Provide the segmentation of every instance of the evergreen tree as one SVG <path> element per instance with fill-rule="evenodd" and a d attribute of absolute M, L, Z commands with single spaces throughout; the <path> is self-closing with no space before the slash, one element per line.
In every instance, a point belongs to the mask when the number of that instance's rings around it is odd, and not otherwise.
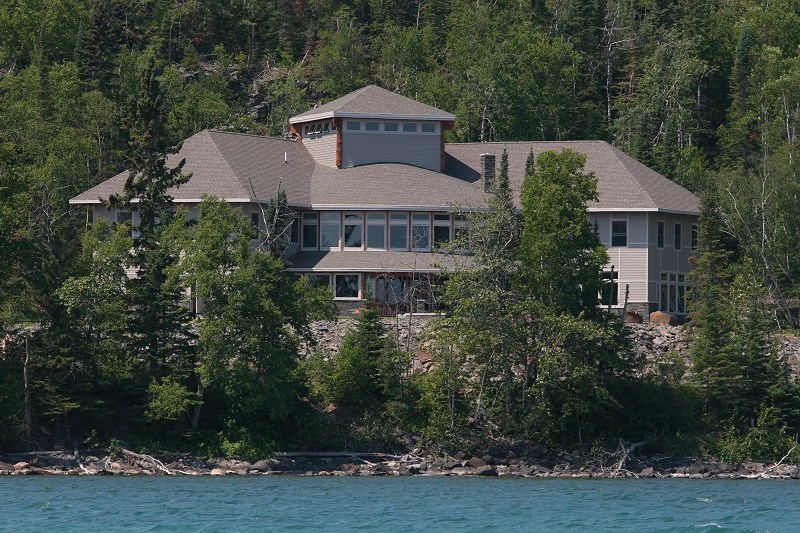
<path fill-rule="evenodd" d="M 547 152 L 540 153 L 522 185 L 522 198 L 524 225 L 521 242 L 520 258 L 524 269 L 523 288 L 530 296 L 558 314 L 567 313 L 576 316 L 581 313 L 591 316 L 597 313 L 598 295 L 602 286 L 600 272 L 608 257 L 586 215 L 586 203 L 597 199 L 597 184 L 593 175 L 582 172 L 585 161 L 585 155 L 566 149 L 559 153 Z"/>
<path fill-rule="evenodd" d="M 727 407 L 738 397 L 737 370 L 731 356 L 729 332 L 732 327 L 732 317 L 726 304 L 727 291 L 730 282 L 729 263 L 731 254 L 726 248 L 723 241 L 721 214 L 717 205 L 714 188 L 710 187 L 703 193 L 701 204 L 701 214 L 698 226 L 699 254 L 689 278 L 695 283 L 689 293 L 689 311 L 692 322 L 693 342 L 691 351 L 692 361 L 693 381 L 700 391 L 704 402 L 707 416 L 717 419 L 729 412 Z"/>

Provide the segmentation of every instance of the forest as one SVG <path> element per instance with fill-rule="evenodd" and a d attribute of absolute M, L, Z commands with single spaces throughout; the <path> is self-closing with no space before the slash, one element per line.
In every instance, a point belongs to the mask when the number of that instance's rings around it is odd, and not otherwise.
<path fill-rule="evenodd" d="M 109 446 L 120 439 L 139 449 L 179 449 L 208 455 L 253 456 L 279 449 L 392 448 L 413 436 L 429 447 L 471 448 L 521 441 L 540 448 L 598 451 L 621 439 L 646 442 L 650 452 L 704 454 L 730 461 L 781 457 L 793 448 L 800 425 L 800 390 L 778 356 L 776 334 L 794 335 L 798 327 L 800 255 L 800 1 L 533 0 L 529 2 L 441 0 L 183 0 L 5 0 L 0 7 L 0 337 L 0 450 L 61 446 Z M 480 268 L 452 275 L 440 295 L 450 311 L 432 340 L 437 369 L 423 376 L 409 374 L 410 355 L 385 342 L 381 321 L 366 311 L 335 359 L 319 350 L 300 358 L 311 321 L 335 314 L 327 295 L 284 272 L 279 239 L 264 237 L 262 253 L 249 248 L 251 227 L 224 203 L 208 198 L 197 221 L 171 208 L 166 189 L 188 178 L 163 164 L 181 140 L 205 128 L 286 137 L 289 117 L 371 83 L 456 114 L 448 142 L 604 139 L 701 197 L 700 245 L 691 294 L 692 362 L 666 361 L 654 371 L 643 371 L 618 320 L 597 308 L 598 274 L 605 253 L 585 221 L 584 203 L 596 194 L 578 153 L 549 154 L 529 163 L 521 213 L 511 207 L 507 179 L 499 179 L 489 212 L 471 217 L 468 247 Z M 90 224 L 86 211 L 67 204 L 70 197 L 128 168 L 143 173 L 110 203 L 141 200 L 142 231 L 132 240 L 129 228 Z M 201 320 L 190 316 L 180 299 L 189 286 L 209 302 Z M 277 222 L 285 213 L 285 200 L 278 196 L 269 207 Z M 555 201 L 569 205 L 558 218 L 542 216 Z M 566 247 L 554 236 L 565 226 L 576 236 Z M 533 256 L 553 259 L 533 268 Z"/>

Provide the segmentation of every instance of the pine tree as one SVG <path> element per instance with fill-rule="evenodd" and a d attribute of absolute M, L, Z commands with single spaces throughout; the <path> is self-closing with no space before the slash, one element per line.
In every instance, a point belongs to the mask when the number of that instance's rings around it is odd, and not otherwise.
<path fill-rule="evenodd" d="M 731 357 L 729 332 L 732 326 L 732 318 L 726 303 L 728 287 L 730 282 L 729 266 L 730 254 L 723 243 L 721 214 L 717 206 L 714 188 L 710 187 L 703 193 L 701 200 L 701 214 L 698 226 L 699 254 L 689 278 L 695 283 L 689 294 L 689 309 L 693 334 L 692 355 L 693 380 L 704 401 L 707 416 L 714 419 L 728 412 L 728 404 L 738 396 L 737 369 Z"/>
<path fill-rule="evenodd" d="M 167 168 L 167 155 L 177 152 L 178 147 L 171 147 L 166 128 L 166 116 L 160 84 L 158 80 L 159 70 L 153 55 L 147 55 L 141 74 L 139 87 L 135 98 L 129 103 L 126 125 L 130 132 L 129 149 L 126 159 L 130 170 L 122 195 L 113 195 L 109 200 L 110 205 L 135 209 L 139 215 L 139 224 L 135 229 L 134 248 L 130 261 L 137 274 L 129 280 L 127 289 L 128 309 L 126 346 L 144 363 L 144 370 L 148 376 L 163 377 L 173 372 L 186 373 L 192 370 L 191 359 L 194 349 L 191 341 L 194 337 L 190 330 L 188 309 L 182 303 L 184 298 L 181 285 L 167 283 L 167 269 L 177 261 L 177 251 L 158 245 L 162 228 L 169 222 L 172 198 L 167 191 L 186 182 L 191 176 L 182 174 L 183 160 L 174 167 Z"/>

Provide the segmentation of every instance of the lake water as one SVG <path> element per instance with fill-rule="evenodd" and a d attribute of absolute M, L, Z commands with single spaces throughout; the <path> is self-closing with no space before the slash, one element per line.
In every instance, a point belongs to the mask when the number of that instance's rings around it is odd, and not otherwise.
<path fill-rule="evenodd" d="M 0 531 L 92 532 L 97 531 L 348 531 L 687 531 L 694 532 L 741 531 L 800 532 L 800 482 L 779 480 L 743 481 L 693 480 L 599 480 L 424 477 L 411 478 L 249 477 L 149 477 L 35 477 L 0 477 Z"/>

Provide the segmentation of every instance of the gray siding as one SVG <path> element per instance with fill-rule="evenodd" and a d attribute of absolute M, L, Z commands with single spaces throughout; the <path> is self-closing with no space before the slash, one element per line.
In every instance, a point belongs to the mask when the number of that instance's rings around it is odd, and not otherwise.
<path fill-rule="evenodd" d="M 608 250 L 609 264 L 605 267 L 609 269 L 613 265 L 615 271 L 619 273 L 619 308 L 624 305 L 626 285 L 628 289 L 628 303 L 635 303 L 647 302 L 647 283 L 646 279 L 647 273 L 647 249 L 643 247 L 634 248 L 628 247 L 615 247 Z"/>
<path fill-rule="evenodd" d="M 606 246 L 610 245 L 610 213 L 589 213 L 590 221 L 593 226 L 597 228 L 601 243 Z"/>
<path fill-rule="evenodd" d="M 661 272 L 687 274 L 690 270 L 690 258 L 697 252 L 691 250 L 691 224 L 697 224 L 698 217 L 689 215 L 681 215 L 649 213 L 650 221 L 649 239 L 648 300 L 656 304 L 659 300 L 659 290 L 660 276 Z M 676 250 L 674 244 L 674 223 L 681 223 L 681 248 Z M 664 221 L 664 248 L 658 248 L 658 221 Z"/>
<path fill-rule="evenodd" d="M 302 139 L 302 143 L 317 163 L 325 166 L 336 167 L 336 142 L 337 136 L 335 131 L 326 134 L 309 136 Z"/>
<path fill-rule="evenodd" d="M 440 135 L 402 133 L 356 132 L 343 130 L 342 163 L 342 168 L 375 163 L 403 163 L 435 171 L 440 171 L 441 160 L 440 155 L 441 148 Z"/>

